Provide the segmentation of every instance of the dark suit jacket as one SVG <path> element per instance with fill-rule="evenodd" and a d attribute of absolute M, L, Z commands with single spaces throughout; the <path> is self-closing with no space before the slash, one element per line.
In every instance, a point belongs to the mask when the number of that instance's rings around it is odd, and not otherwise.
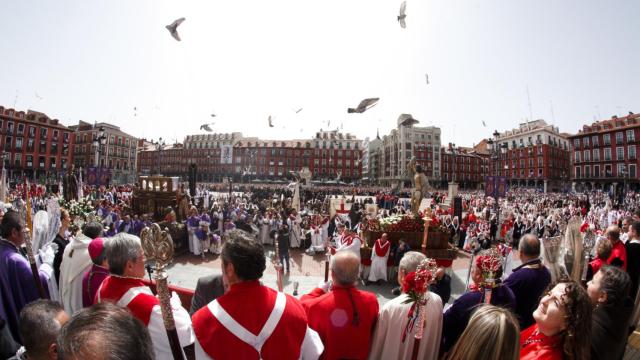
<path fill-rule="evenodd" d="M 194 295 L 192 299 L 190 310 L 190 315 L 192 315 L 201 308 L 205 306 L 215 299 L 223 295 L 224 293 L 224 287 L 222 277 L 222 275 L 210 275 L 210 276 L 199 277 Z"/>

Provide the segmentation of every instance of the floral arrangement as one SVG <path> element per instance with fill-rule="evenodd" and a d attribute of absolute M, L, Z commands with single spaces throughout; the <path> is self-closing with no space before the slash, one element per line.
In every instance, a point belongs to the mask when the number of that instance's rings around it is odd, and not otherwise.
<path fill-rule="evenodd" d="M 88 198 L 83 198 L 77 201 L 75 200 L 66 201 L 64 198 L 59 198 L 58 202 L 61 208 L 67 209 L 72 217 L 75 216 L 85 216 L 90 213 L 94 210 L 93 206 Z"/>
<path fill-rule="evenodd" d="M 379 232 L 424 232 L 424 219 L 421 214 L 416 216 L 409 214 L 405 215 L 397 214 L 399 215 L 394 215 L 381 219 L 368 219 L 364 225 L 363 231 L 364 230 Z M 432 216 L 429 224 L 429 228 L 438 231 L 447 231 L 446 227 L 444 226 L 436 216 Z"/>
<path fill-rule="evenodd" d="M 431 258 L 425 258 L 418 266 L 415 272 L 408 273 L 403 280 L 402 289 L 404 293 L 406 293 L 408 298 L 403 303 L 413 303 L 408 314 L 408 320 L 402 335 L 402 341 L 404 342 L 408 333 L 410 333 L 417 321 L 419 325 L 418 329 L 415 335 L 416 339 L 421 339 L 423 334 L 425 317 L 424 314 L 424 306 L 427 300 L 426 294 L 430 284 L 434 282 L 437 269 L 437 264 L 435 260 Z"/>

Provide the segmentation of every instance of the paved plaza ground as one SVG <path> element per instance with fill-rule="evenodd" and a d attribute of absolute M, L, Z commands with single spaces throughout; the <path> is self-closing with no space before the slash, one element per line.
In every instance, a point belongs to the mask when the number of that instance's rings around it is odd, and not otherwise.
<path fill-rule="evenodd" d="M 308 293 L 324 280 L 324 255 L 310 256 L 299 250 L 291 250 L 291 264 L 290 275 L 283 277 L 284 292 L 292 294 L 294 290 L 294 282 L 299 282 L 298 296 Z M 208 254 L 204 261 L 200 256 L 184 254 L 175 258 L 174 262 L 169 269 L 169 283 L 189 289 L 195 289 L 199 277 L 208 275 L 221 273 L 221 257 Z M 469 267 L 470 255 L 460 251 L 457 258 L 448 270 L 452 280 L 452 296 L 450 303 L 464 292 Z M 394 297 L 391 293 L 391 289 L 398 285 L 389 283 L 373 284 L 366 287 L 360 282 L 359 288 L 376 293 L 381 306 L 387 301 Z M 261 281 L 266 285 L 277 290 L 276 272 L 270 260 L 268 260 L 266 271 Z M 265 249 L 268 254 L 272 254 L 274 250 L 273 246 L 266 245 Z M 507 269 L 511 268 L 517 264 L 517 260 L 510 260 Z"/>

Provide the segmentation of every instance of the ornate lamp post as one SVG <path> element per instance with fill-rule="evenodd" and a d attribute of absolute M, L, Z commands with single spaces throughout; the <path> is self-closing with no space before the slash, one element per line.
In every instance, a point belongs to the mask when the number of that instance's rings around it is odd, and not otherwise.
<path fill-rule="evenodd" d="M 160 161 L 161 153 L 164 148 L 167 145 L 161 136 L 156 144 L 155 142 L 155 147 L 158 152 L 156 155 L 156 174 L 160 175 L 161 173 L 160 165 L 161 165 Z"/>
<path fill-rule="evenodd" d="M 95 148 L 95 153 L 94 164 L 97 168 L 99 166 L 99 162 L 100 148 L 101 145 L 105 145 L 107 140 L 107 135 L 106 137 L 104 129 L 105 128 L 101 127 L 98 130 L 98 135 L 94 134 L 93 137 L 92 143 Z"/>

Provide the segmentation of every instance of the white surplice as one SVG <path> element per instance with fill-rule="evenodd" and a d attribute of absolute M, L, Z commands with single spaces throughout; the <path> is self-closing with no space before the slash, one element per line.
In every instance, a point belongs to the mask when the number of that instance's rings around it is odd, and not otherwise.
<path fill-rule="evenodd" d="M 374 333 L 369 359 L 390 359 L 407 360 L 411 359 L 413 347 L 415 330 L 418 326 L 414 326 L 413 331 L 407 334 L 406 339 L 402 343 L 402 335 L 408 320 L 408 315 L 411 305 L 402 303 L 409 298 L 405 293 L 389 301 L 381 308 Z M 420 344 L 418 359 L 437 360 L 441 341 L 442 329 L 442 302 L 439 296 L 428 291 L 429 298 L 425 307 L 425 325 L 423 337 Z"/>
<path fill-rule="evenodd" d="M 390 243 L 388 240 L 383 247 L 379 238 L 374 245 L 372 252 L 371 265 L 368 280 L 374 282 L 380 280 L 387 281 L 387 263 L 390 251 Z M 379 256 L 377 252 L 378 249 L 382 250 L 386 250 L 383 256 Z"/>

